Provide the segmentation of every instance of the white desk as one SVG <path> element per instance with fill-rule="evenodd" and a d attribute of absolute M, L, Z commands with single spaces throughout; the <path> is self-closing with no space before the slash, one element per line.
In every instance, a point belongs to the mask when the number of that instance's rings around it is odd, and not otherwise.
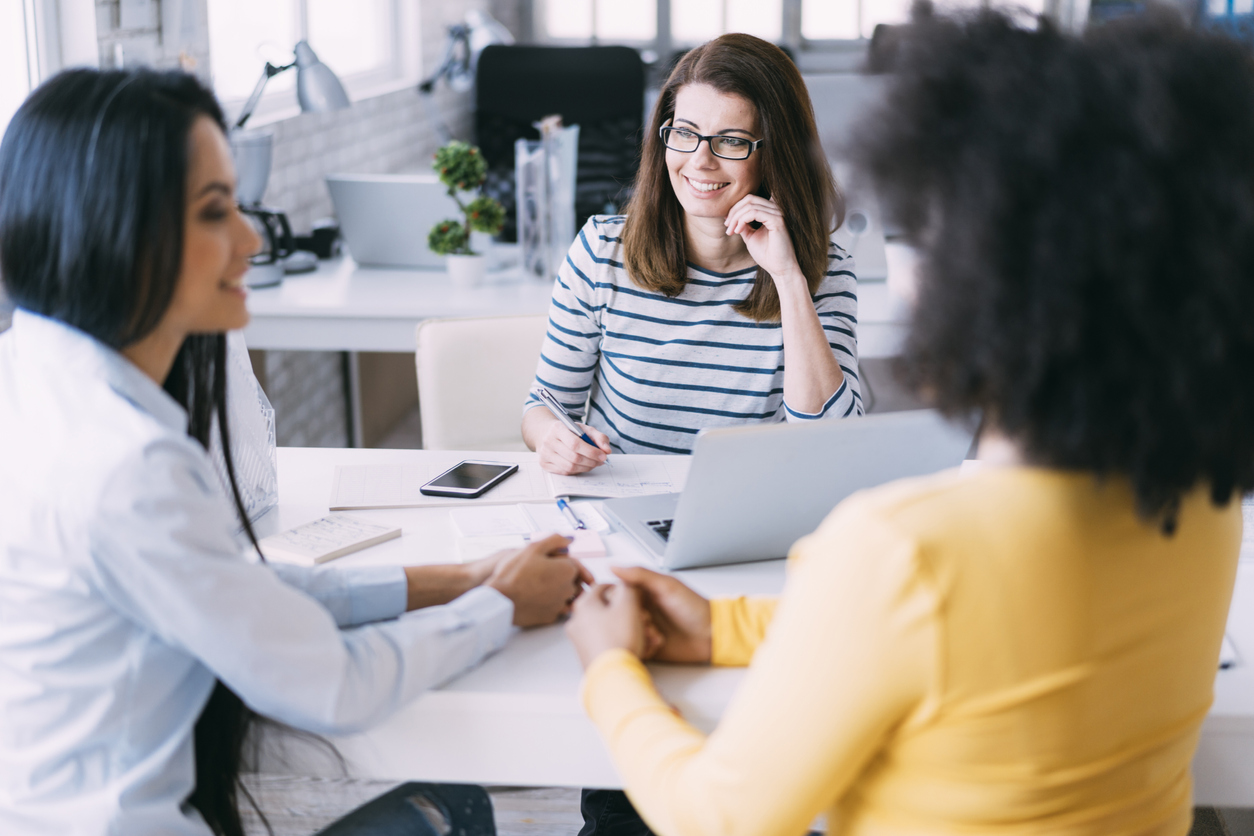
<path fill-rule="evenodd" d="M 559 627 L 548 627 L 521 633 L 481 667 L 424 696 L 370 732 L 333 740 L 355 776 L 525 786 L 620 786 L 620 782 L 592 725 L 585 718 L 577 696 L 581 666 Z M 1254 553 L 1244 554 L 1228 629 L 1244 664 L 1217 675 L 1215 704 L 1205 724 L 1195 764 L 1197 803 L 1231 807 L 1254 806 Z M 394 462 L 424 455 L 422 451 L 280 449 L 279 507 L 262 519 L 258 534 L 263 535 L 325 515 L 334 465 Z M 404 537 L 341 560 L 346 564 L 442 562 L 456 559 L 455 534 L 446 509 L 357 512 L 403 526 Z M 742 675 L 742 670 L 653 665 L 658 688 L 696 727 L 712 730 Z M 775 593 L 784 585 L 782 560 L 730 567 L 717 567 L 679 573 L 685 582 L 707 595 Z M 336 775 L 338 767 L 306 748 L 288 748 L 286 763 L 274 756 L 263 763 L 264 770 Z M 627 535 L 613 534 L 606 539 L 616 562 L 644 562 Z M 531 454 L 491 453 L 490 457 L 519 460 Z M 605 560 L 589 561 L 595 571 L 604 570 Z"/>
<path fill-rule="evenodd" d="M 559 626 L 520 632 L 503 651 L 442 689 L 430 692 L 369 733 L 332 739 L 357 777 L 443 781 L 522 786 L 619 786 L 619 780 L 592 725 L 586 720 L 576 694 L 583 670 Z M 397 463 L 425 455 L 423 451 L 351 449 L 279 449 L 279 507 L 261 519 L 257 532 L 260 537 L 325 515 L 335 464 Z M 367 518 L 402 526 L 403 537 L 340 560 L 340 564 L 432 563 L 457 561 L 456 535 L 446 508 L 354 512 Z M 657 666 L 659 688 L 696 726 L 713 729 L 742 674 L 742 670 Z M 688 584 L 707 595 L 780 592 L 783 585 L 783 560 L 678 573 Z M 338 766 L 299 744 L 296 749 L 263 764 L 263 771 L 335 776 Z M 619 533 L 605 539 L 617 562 L 647 562 L 627 535 Z M 521 462 L 535 454 L 496 452 L 466 455 Z M 608 559 L 586 561 L 594 572 L 606 572 Z"/>
<path fill-rule="evenodd" d="M 425 318 L 548 313 L 552 283 L 527 277 L 518 269 L 489 274 L 486 284 L 471 288 L 454 286 L 444 271 L 365 268 L 357 266 L 348 256 L 320 263 L 315 273 L 288 276 L 280 286 L 250 291 L 248 305 L 252 319 L 244 334 L 251 349 L 342 351 L 413 352 L 415 325 Z M 906 305 L 889 291 L 887 282 L 866 282 L 859 284 L 859 353 L 866 358 L 888 357 L 898 355 L 905 330 Z"/>
<path fill-rule="evenodd" d="M 548 314 L 552 284 L 526 275 L 518 268 L 489 273 L 483 286 L 456 287 L 443 270 L 361 268 L 348 256 L 318 263 L 317 272 L 287 276 L 280 286 L 250 291 L 247 303 L 252 318 L 244 333 L 249 349 L 276 350 L 413 353 L 415 346 L 415 326 L 426 318 L 537 314 Z M 898 355 L 906 332 L 907 305 L 884 281 L 860 283 L 858 339 L 860 358 L 884 358 Z M 363 446 L 363 399 L 356 361 L 349 361 L 345 408 L 354 446 Z"/>
<path fill-rule="evenodd" d="M 280 286 L 250 291 L 248 305 L 252 319 L 244 334 L 251 349 L 411 352 L 415 349 L 415 325 L 425 318 L 548 313 L 551 284 L 526 277 L 518 269 L 491 273 L 483 285 L 463 288 L 453 284 L 444 271 L 361 268 L 349 256 L 320 262 L 316 273 L 288 275 Z"/>

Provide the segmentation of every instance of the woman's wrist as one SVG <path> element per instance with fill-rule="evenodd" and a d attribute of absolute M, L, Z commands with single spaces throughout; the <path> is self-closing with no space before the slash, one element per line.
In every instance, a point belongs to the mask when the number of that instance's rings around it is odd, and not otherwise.
<path fill-rule="evenodd" d="M 788 299 L 804 297 L 809 303 L 809 287 L 805 277 L 798 265 L 794 262 L 790 267 L 778 273 L 770 273 L 782 302 Z"/>
<path fill-rule="evenodd" d="M 531 451 L 537 451 L 550 425 L 557 420 L 542 404 L 530 408 L 524 414 L 521 427 L 521 431 L 524 442 Z"/>
<path fill-rule="evenodd" d="M 405 567 L 407 587 L 407 611 L 446 604 L 485 582 L 495 563 L 486 559 L 467 564 L 452 564 Z"/>

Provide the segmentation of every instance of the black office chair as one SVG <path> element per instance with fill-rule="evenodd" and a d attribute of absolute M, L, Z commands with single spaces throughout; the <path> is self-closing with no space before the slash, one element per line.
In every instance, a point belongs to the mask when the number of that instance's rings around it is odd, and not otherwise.
<path fill-rule="evenodd" d="M 625 46 L 561 47 L 495 45 L 484 48 L 477 66 L 475 134 L 490 171 L 484 190 L 502 202 L 507 214 L 502 240 L 517 240 L 514 192 L 514 144 L 518 138 L 539 139 L 539 133 L 531 124 L 546 116 L 560 113 L 564 125 L 580 125 L 576 181 L 575 211 L 577 228 L 582 226 L 590 215 L 617 212 L 624 206 L 639 163 L 644 113 L 645 67 L 637 51 Z"/>
<path fill-rule="evenodd" d="M 400 786 L 358 808 L 345 817 L 319 832 L 314 836 L 395 836 L 401 832 L 414 836 L 496 836 L 491 799 L 483 788 L 477 785 L 410 783 Z"/>

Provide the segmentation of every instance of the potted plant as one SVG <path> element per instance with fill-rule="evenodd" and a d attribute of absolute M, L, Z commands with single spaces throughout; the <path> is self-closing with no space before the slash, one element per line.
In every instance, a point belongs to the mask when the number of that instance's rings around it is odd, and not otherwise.
<path fill-rule="evenodd" d="M 435 253 L 447 256 L 449 275 L 456 284 L 474 284 L 481 280 L 486 270 L 485 254 L 473 252 L 470 245 L 471 232 L 481 232 L 496 235 L 504 224 L 504 209 L 498 201 L 485 195 L 479 195 L 464 203 L 458 193 L 480 189 L 486 178 L 487 166 L 478 148 L 454 139 L 436 152 L 433 167 L 452 198 L 461 210 L 464 220 L 446 219 L 436 224 L 429 233 L 428 246 Z"/>

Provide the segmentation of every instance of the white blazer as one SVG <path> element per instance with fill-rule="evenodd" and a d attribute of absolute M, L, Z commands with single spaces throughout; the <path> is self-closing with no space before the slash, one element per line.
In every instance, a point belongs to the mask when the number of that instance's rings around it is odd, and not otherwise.
<path fill-rule="evenodd" d="M 479 587 L 450 604 L 405 614 L 406 585 L 399 566 L 352 570 L 259 564 L 235 540 L 239 524 L 204 451 L 186 435 L 186 414 L 164 391 L 119 354 L 64 324 L 18 309 L 11 329 L 0 337 L 0 834 L 209 834 L 209 828 L 184 802 L 194 786 L 193 726 L 218 677 L 252 708 L 286 724 L 319 733 L 345 733 L 371 725 L 428 689 L 476 664 L 506 641 L 512 630 L 513 604 L 494 590 Z"/>

